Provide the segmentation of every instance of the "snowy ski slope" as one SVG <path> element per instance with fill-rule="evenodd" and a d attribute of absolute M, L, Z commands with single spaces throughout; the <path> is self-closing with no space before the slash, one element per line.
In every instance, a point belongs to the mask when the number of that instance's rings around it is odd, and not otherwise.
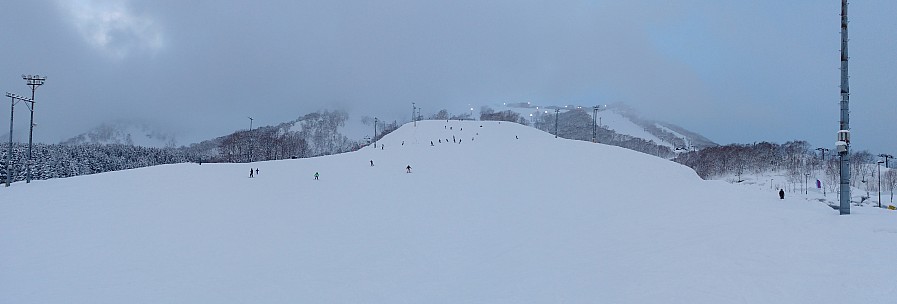
<path fill-rule="evenodd" d="M 468 121 L 424 121 L 405 125 L 380 141 L 381 146 L 326 157 L 241 164 L 178 164 L 13 185 L 0 191 L 0 303 L 894 303 L 897 293 L 897 212 L 858 207 L 851 216 L 840 216 L 825 205 L 789 198 L 780 201 L 774 192 L 699 179 L 691 169 L 665 160 L 618 147 L 563 139 L 512 123 Z M 249 168 L 260 168 L 258 177 L 248 178 Z"/>

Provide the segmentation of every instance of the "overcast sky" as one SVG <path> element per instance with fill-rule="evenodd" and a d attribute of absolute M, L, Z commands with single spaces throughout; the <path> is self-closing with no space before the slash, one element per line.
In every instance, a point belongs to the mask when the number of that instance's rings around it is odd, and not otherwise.
<path fill-rule="evenodd" d="M 37 92 L 35 141 L 54 143 L 111 120 L 141 120 L 184 132 L 184 141 L 209 138 L 249 127 L 247 116 L 254 116 L 256 125 L 280 123 L 319 109 L 346 109 L 354 116 L 366 115 L 408 120 L 412 101 L 423 107 L 425 114 L 444 108 L 457 114 L 473 106 L 528 101 L 538 104 L 569 104 L 584 105 L 625 103 L 651 118 L 678 124 L 722 144 L 803 139 L 832 149 L 839 120 L 839 0 L 760 0 L 494 1 L 472 0 L 434 1 L 389 0 L 265 1 L 108 1 L 64 0 L 58 1 L 3 1 L 0 22 L 0 90 L 30 96 L 21 74 L 45 74 L 49 79 Z M 850 8 L 851 129 L 854 149 L 868 149 L 875 153 L 897 153 L 897 0 L 853 1 Z M 28 111 L 21 103 L 16 110 L 16 130 L 27 130 Z M 8 124 L 8 115 L 0 115 L 0 127 Z M 13 137 L 27 139 L 27 131 Z"/>

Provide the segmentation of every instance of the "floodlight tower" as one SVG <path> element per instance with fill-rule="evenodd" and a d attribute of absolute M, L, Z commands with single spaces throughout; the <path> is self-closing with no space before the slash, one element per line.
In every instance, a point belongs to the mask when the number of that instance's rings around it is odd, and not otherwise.
<path fill-rule="evenodd" d="M 30 183 L 32 178 L 32 147 L 33 143 L 34 111 L 34 106 L 35 91 L 37 87 L 45 83 L 46 78 L 38 75 L 22 75 L 22 79 L 26 80 L 26 85 L 30 86 L 32 91 L 31 102 L 31 106 L 29 107 L 31 114 L 29 133 L 29 143 L 27 156 L 26 169 L 26 183 Z"/>
<path fill-rule="evenodd" d="M 850 136 L 849 125 L 849 93 L 848 70 L 848 14 L 847 9 L 848 5 L 847 0 L 842 0 L 841 11 L 841 78 L 840 93 L 841 97 L 840 108 L 840 127 L 836 144 L 836 149 L 839 155 L 840 169 L 840 203 L 839 210 L 841 215 L 845 215 L 850 214 L 850 187 L 849 182 L 850 178 L 849 151 Z"/>

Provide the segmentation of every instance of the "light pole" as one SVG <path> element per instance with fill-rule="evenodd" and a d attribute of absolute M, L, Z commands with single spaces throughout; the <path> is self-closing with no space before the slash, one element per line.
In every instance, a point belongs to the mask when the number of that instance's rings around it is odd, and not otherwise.
<path fill-rule="evenodd" d="M 374 138 L 373 136 L 374 142 L 374 148 L 376 148 L 377 136 L 377 130 L 378 118 L 375 117 L 374 130 Z"/>
<path fill-rule="evenodd" d="M 886 154 L 881 154 L 877 156 L 884 158 L 885 160 L 886 168 L 889 168 L 888 162 L 889 158 L 894 158 L 894 156 Z"/>
<path fill-rule="evenodd" d="M 593 127 L 592 142 L 595 143 L 597 142 L 596 138 L 597 134 L 597 121 L 598 111 L 598 107 L 597 105 L 592 109 L 594 110 L 593 119 Z"/>
<path fill-rule="evenodd" d="M 822 161 L 825 161 L 825 151 L 829 151 L 830 150 L 826 148 L 822 148 L 820 147 L 815 149 L 821 152 L 821 157 Z"/>
<path fill-rule="evenodd" d="M 556 108 L 555 110 L 556 114 L 555 131 L 555 138 L 558 138 L 558 124 L 559 108 Z"/>
<path fill-rule="evenodd" d="M 829 149 L 820 147 L 819 147 L 815 149 L 821 152 L 821 156 L 822 164 L 821 162 L 820 168 L 825 168 L 826 165 L 825 160 L 825 152 L 830 150 Z M 825 193 L 825 190 L 824 191 Z"/>
<path fill-rule="evenodd" d="M 33 102 L 33 100 L 31 99 L 7 92 L 6 96 L 11 98 L 10 124 L 10 128 L 9 143 L 7 157 L 7 173 L 5 184 L 6 187 L 10 187 L 11 179 L 13 179 L 12 168 L 13 141 L 13 129 L 14 107 L 15 103 L 19 100 L 27 102 Z"/>
<path fill-rule="evenodd" d="M 878 174 L 878 203 L 879 201 L 878 207 L 881 208 L 881 178 L 880 174 L 881 170 L 880 171 L 881 166 L 880 165 L 886 162 L 880 161 L 877 162 Z"/>
<path fill-rule="evenodd" d="M 808 176 L 810 175 L 809 173 L 805 173 L 805 195 L 809 194 L 808 193 Z"/>
<path fill-rule="evenodd" d="M 250 125 L 248 134 L 249 138 L 248 160 L 251 164 L 252 160 L 252 147 L 253 149 L 252 142 L 252 130 L 253 118 L 251 117 L 247 117 L 250 121 Z"/>
<path fill-rule="evenodd" d="M 416 118 L 417 108 L 414 102 L 412 104 L 413 106 L 412 115 L 413 124 L 416 128 Z"/>
<path fill-rule="evenodd" d="M 26 172 L 26 183 L 30 183 L 32 178 L 32 145 L 33 141 L 32 139 L 34 123 L 34 105 L 35 91 L 37 87 L 45 83 L 46 78 L 38 75 L 22 75 L 22 79 L 26 80 L 26 85 L 31 86 L 32 91 L 31 102 L 31 106 L 29 107 L 31 114 L 30 126 L 29 131 L 29 142 L 27 158 Z"/>

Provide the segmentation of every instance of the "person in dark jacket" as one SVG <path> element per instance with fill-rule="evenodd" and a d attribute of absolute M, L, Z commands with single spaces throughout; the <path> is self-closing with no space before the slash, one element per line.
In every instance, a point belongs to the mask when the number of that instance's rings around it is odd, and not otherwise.
<path fill-rule="evenodd" d="M 406 173 L 411 173 L 411 167 L 409 164 L 406 168 Z"/>
<path fill-rule="evenodd" d="M 784 199 L 784 197 L 785 193 L 783 189 L 780 189 L 779 193 L 780 199 Z"/>

